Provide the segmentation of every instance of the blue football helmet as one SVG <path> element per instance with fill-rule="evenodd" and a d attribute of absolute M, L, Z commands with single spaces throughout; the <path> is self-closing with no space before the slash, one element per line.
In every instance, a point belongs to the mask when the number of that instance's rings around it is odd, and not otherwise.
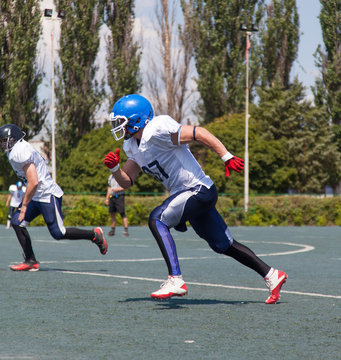
<path fill-rule="evenodd" d="M 110 115 L 110 119 L 112 126 L 111 132 L 115 138 L 115 140 L 119 140 L 123 138 L 128 139 L 135 133 L 146 126 L 148 122 L 152 120 L 153 116 L 153 109 L 150 103 L 147 99 L 140 95 L 135 94 L 131 94 L 125 96 L 121 98 L 115 103 L 112 111 Z"/>
<path fill-rule="evenodd" d="M 21 181 L 18 181 L 16 184 L 16 185 L 18 189 L 22 188 L 23 184 Z"/>

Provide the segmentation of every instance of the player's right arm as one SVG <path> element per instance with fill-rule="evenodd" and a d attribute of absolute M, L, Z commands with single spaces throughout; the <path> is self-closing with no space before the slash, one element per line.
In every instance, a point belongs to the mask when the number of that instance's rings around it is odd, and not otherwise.
<path fill-rule="evenodd" d="M 105 205 L 109 206 L 107 205 L 109 205 L 109 201 L 110 197 L 111 188 L 110 185 L 107 189 L 106 197 L 105 201 Z"/>
<path fill-rule="evenodd" d="M 138 164 L 134 161 L 130 159 L 128 159 L 124 165 L 122 169 L 118 169 L 118 171 L 114 172 L 113 175 L 114 176 L 116 180 L 122 188 L 126 189 L 133 185 L 140 171 L 140 168 Z"/>
<path fill-rule="evenodd" d="M 19 220 L 20 222 L 24 220 L 25 215 L 27 207 L 34 195 L 38 186 L 38 177 L 36 167 L 34 163 L 27 163 L 23 168 L 27 181 L 27 186 L 25 194 L 23 198 L 22 203 L 20 210 Z"/>
<path fill-rule="evenodd" d="M 120 150 L 116 148 L 116 154 L 109 152 L 104 159 L 104 163 L 109 169 L 112 173 L 115 179 L 122 188 L 126 189 L 132 186 L 137 177 L 139 173 L 140 169 L 139 165 L 134 161 L 130 159 L 127 160 L 122 169 L 120 169 L 119 163 L 120 155 L 119 157 Z"/>
<path fill-rule="evenodd" d="M 13 195 L 11 194 L 9 194 L 6 202 L 6 206 L 7 208 L 10 204 L 11 199 Z"/>

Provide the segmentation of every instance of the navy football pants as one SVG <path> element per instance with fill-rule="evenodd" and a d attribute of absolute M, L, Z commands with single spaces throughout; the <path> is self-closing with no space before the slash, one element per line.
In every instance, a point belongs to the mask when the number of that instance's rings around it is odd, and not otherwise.
<path fill-rule="evenodd" d="M 179 231 L 186 231 L 186 221 L 188 221 L 199 236 L 204 239 L 215 252 L 224 254 L 233 242 L 233 238 L 225 222 L 216 209 L 215 205 L 217 201 L 218 195 L 216 187 L 213 185 L 209 189 L 202 185 L 199 185 L 191 189 L 182 191 L 173 195 L 168 198 L 159 206 L 152 211 L 149 218 L 149 226 L 159 246 L 167 265 L 168 269 L 170 275 L 181 275 L 180 268 L 174 241 L 169 231 L 172 227 Z"/>

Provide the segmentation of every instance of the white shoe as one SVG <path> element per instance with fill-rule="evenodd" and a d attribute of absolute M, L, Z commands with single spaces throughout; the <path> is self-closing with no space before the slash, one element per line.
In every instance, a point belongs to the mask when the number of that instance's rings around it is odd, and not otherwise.
<path fill-rule="evenodd" d="M 6 229 L 9 229 L 11 225 L 11 221 L 9 220 L 7 220 L 7 225 Z"/>
<path fill-rule="evenodd" d="M 151 297 L 158 299 L 165 299 L 169 298 L 173 296 L 183 296 L 187 294 L 187 287 L 181 275 L 179 276 L 171 276 L 169 275 L 167 280 L 161 285 L 160 289 L 152 293 L 151 292 Z"/>
<path fill-rule="evenodd" d="M 269 277 L 265 277 L 264 279 L 268 288 L 270 292 L 270 296 L 266 299 L 265 303 L 270 304 L 275 304 L 280 298 L 280 291 L 282 286 L 286 281 L 288 277 L 286 273 L 282 271 L 275 269 L 271 269 L 273 270 L 270 276 Z"/>

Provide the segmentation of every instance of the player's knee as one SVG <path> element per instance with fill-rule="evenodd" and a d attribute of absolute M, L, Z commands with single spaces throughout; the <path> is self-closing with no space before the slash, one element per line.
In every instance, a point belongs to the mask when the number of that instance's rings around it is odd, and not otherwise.
<path fill-rule="evenodd" d="M 227 251 L 228 247 L 226 244 L 221 244 L 217 243 L 213 244 L 209 243 L 209 245 L 213 251 L 220 254 L 224 254 Z"/>
<path fill-rule="evenodd" d="M 204 237 L 204 238 L 208 243 L 211 249 L 215 252 L 220 254 L 224 254 L 231 245 L 232 242 L 226 237 L 213 237 L 211 236 L 210 238 Z"/>
<path fill-rule="evenodd" d="M 20 224 L 13 224 L 12 222 L 12 226 L 15 231 L 16 232 L 21 230 L 20 226 L 18 225 Z"/>
<path fill-rule="evenodd" d="M 18 216 L 14 216 L 9 220 L 11 221 L 11 225 L 14 226 L 18 226 L 20 225 L 20 221 L 18 220 Z"/>
<path fill-rule="evenodd" d="M 156 219 L 151 216 L 151 213 L 148 220 L 148 225 L 150 229 L 154 229 L 155 227 L 155 221 Z"/>
<path fill-rule="evenodd" d="M 56 240 L 62 240 L 64 238 L 64 234 L 58 229 L 50 229 L 50 233 L 52 237 Z"/>
<path fill-rule="evenodd" d="M 152 211 L 150 214 L 149 219 L 149 223 L 151 223 L 151 221 L 160 220 L 160 212 L 158 207 L 153 210 Z"/>
<path fill-rule="evenodd" d="M 161 224 L 165 226 L 167 226 L 161 222 L 160 223 L 160 218 L 154 210 L 158 210 L 156 209 L 154 209 L 150 215 L 149 217 L 148 224 L 150 229 L 153 233 L 156 232 L 157 232 L 158 234 L 159 230 L 157 226 L 157 223 Z"/>

